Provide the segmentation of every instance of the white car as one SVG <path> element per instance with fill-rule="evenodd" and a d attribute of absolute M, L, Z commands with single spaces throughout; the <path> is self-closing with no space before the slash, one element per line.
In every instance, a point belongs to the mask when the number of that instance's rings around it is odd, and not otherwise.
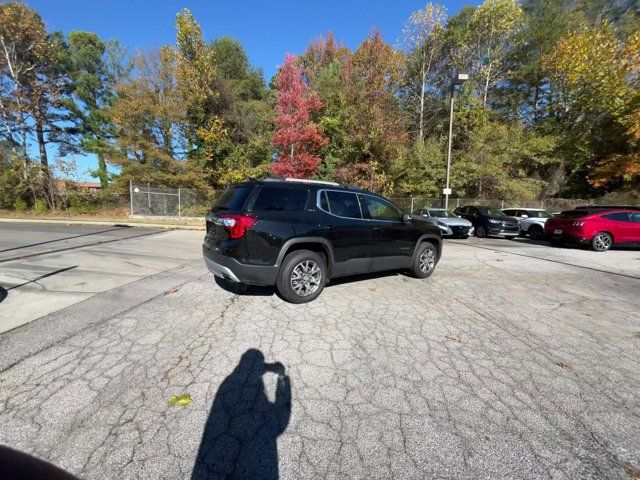
<path fill-rule="evenodd" d="M 523 236 L 529 235 L 532 240 L 540 240 L 544 238 L 544 227 L 548 218 L 552 217 L 552 214 L 543 209 L 519 208 L 507 208 L 502 210 L 506 215 L 516 217 L 519 221 L 519 225 L 522 237 Z"/>
<path fill-rule="evenodd" d="M 442 235 L 451 237 L 466 238 L 474 233 L 474 229 L 471 222 L 458 216 L 454 213 L 445 209 L 439 208 L 428 208 L 424 209 L 419 209 L 413 212 L 414 215 L 418 215 L 426 218 L 432 224 L 440 228 Z"/>

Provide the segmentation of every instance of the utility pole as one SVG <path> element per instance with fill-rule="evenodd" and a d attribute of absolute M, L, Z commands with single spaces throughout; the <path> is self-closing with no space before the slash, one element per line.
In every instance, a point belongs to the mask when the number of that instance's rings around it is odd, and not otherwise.
<path fill-rule="evenodd" d="M 455 89 L 456 85 L 462 85 L 469 78 L 468 74 L 458 74 L 453 77 L 451 85 L 450 112 L 449 127 L 447 160 L 446 181 L 446 186 L 443 192 L 445 196 L 445 209 L 448 209 L 449 195 L 451 194 L 450 183 L 451 159 L 452 137 L 454 106 Z"/>

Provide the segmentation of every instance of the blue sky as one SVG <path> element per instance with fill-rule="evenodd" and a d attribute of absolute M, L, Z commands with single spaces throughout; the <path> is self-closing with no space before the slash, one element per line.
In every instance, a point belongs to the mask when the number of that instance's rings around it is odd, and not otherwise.
<path fill-rule="evenodd" d="M 393 44 L 400 34 L 403 24 L 413 11 L 424 7 L 427 2 L 415 0 L 329 0 L 310 2 L 289 0 L 275 1 L 200 0 L 196 1 L 146 0 L 24 0 L 40 13 L 49 31 L 60 30 L 67 33 L 75 29 L 94 32 L 104 39 L 118 38 L 130 51 L 151 49 L 174 42 L 175 32 L 173 24 L 176 13 L 187 6 L 201 26 L 206 40 L 227 34 L 242 41 L 252 65 L 263 68 L 267 82 L 282 62 L 286 53 L 301 53 L 311 39 L 332 30 L 338 40 L 355 49 L 373 27 L 379 28 L 385 40 Z M 449 14 L 454 14 L 465 5 L 479 3 L 465 0 L 442 0 Z M 84 169 L 93 163 L 91 157 L 80 159 Z"/>

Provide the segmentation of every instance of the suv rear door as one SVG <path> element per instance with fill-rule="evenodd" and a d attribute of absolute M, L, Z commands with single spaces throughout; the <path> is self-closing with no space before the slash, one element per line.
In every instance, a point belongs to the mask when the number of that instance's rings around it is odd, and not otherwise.
<path fill-rule="evenodd" d="M 338 190 L 322 189 L 317 192 L 317 206 L 321 213 L 318 235 L 328 239 L 332 245 L 334 257 L 334 264 L 331 273 L 331 277 L 351 274 L 364 273 L 368 271 L 371 263 L 371 234 L 369 222 L 363 218 L 362 211 L 357 195 L 352 192 Z"/>
<path fill-rule="evenodd" d="M 420 235 L 419 230 L 410 223 L 402 222 L 403 213 L 390 202 L 380 197 L 366 194 L 359 194 L 364 215 L 369 221 L 371 228 L 371 246 L 372 252 L 371 271 L 401 268 L 408 266 L 412 257 L 415 245 Z"/>

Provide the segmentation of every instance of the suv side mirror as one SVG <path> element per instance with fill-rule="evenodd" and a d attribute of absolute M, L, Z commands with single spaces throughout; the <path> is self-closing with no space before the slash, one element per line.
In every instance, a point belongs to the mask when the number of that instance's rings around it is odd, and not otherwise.
<path fill-rule="evenodd" d="M 405 213 L 404 215 L 403 213 L 402 219 L 403 223 L 409 223 L 411 219 L 411 217 L 410 215 Z"/>

